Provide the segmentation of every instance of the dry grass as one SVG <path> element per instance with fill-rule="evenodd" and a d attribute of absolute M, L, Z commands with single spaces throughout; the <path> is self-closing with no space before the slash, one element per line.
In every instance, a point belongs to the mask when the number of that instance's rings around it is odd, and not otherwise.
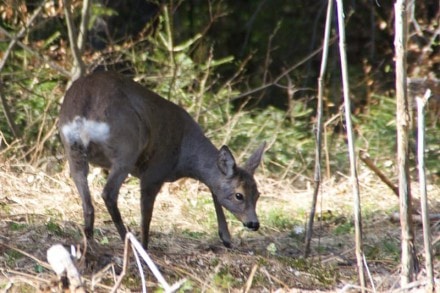
<path fill-rule="evenodd" d="M 181 180 L 163 187 L 157 201 L 152 224 L 150 254 L 170 284 L 184 278 L 188 280 L 183 286 L 187 291 L 215 292 L 219 291 L 242 292 L 248 288 L 250 292 L 294 292 L 299 289 L 308 290 L 335 291 L 344 288 L 356 288 L 356 262 L 353 249 L 353 229 L 350 220 L 351 204 L 351 189 L 347 179 L 328 180 L 323 183 L 319 206 L 321 221 L 316 221 L 315 236 L 312 243 L 313 255 L 310 259 L 303 259 L 303 236 L 301 232 L 310 205 L 311 187 L 297 189 L 288 181 L 271 179 L 261 174 L 257 177 L 262 195 L 257 209 L 263 226 L 258 232 L 248 232 L 230 216 L 229 221 L 235 249 L 225 250 L 217 236 L 215 213 L 208 190 L 203 185 L 192 180 Z M 29 165 L 10 162 L 0 164 L 0 289 L 12 292 L 30 292 L 58 288 L 58 280 L 46 263 L 46 251 L 52 245 L 57 243 L 82 246 L 83 240 L 81 232 L 82 212 L 80 199 L 66 171 L 50 175 Z M 399 286 L 399 225 L 389 219 L 393 212 L 398 210 L 398 202 L 396 197 L 367 171 L 361 171 L 360 175 L 364 221 L 365 252 L 376 291 L 386 291 Z M 123 257 L 123 243 L 119 238 L 99 195 L 103 182 L 102 175 L 94 171 L 90 178 L 92 192 L 94 196 L 96 212 L 96 234 L 97 247 L 80 267 L 88 289 L 98 292 L 107 292 L 115 282 L 116 273 L 120 271 Z M 119 203 L 125 222 L 135 234 L 139 232 L 139 213 L 137 180 L 131 177 L 122 188 Z M 120 292 L 138 292 L 141 287 L 138 272 L 132 260 Z M 431 184 L 429 188 L 432 212 L 439 213 L 440 188 Z M 437 242 L 435 259 L 436 279 L 440 278 L 439 247 Z M 416 229 L 419 255 L 422 260 L 421 229 L 419 224 Z M 158 288 L 157 282 L 148 271 L 147 284 L 150 289 Z M 433 226 L 433 239 L 439 239 L 439 223 Z M 423 270 L 418 279 L 424 281 Z"/>

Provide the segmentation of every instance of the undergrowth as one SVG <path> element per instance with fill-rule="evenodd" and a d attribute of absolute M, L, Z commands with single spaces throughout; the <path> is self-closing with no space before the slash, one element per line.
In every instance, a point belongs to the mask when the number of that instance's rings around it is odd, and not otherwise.
<path fill-rule="evenodd" d="M 83 57 L 91 70 L 99 66 L 109 69 L 122 67 L 125 71 L 129 71 L 136 80 L 186 109 L 202 127 L 217 146 L 228 144 L 241 161 L 263 141 L 268 142 L 268 149 L 264 157 L 266 173 L 279 179 L 290 178 L 299 185 L 310 181 L 313 176 L 315 144 L 314 135 L 314 101 L 300 96 L 286 109 L 269 106 L 260 107 L 253 101 L 261 98 L 260 92 L 248 94 L 236 101 L 236 97 L 243 94 L 237 89 L 250 78 L 246 73 L 247 59 L 240 60 L 230 56 L 217 57 L 215 45 L 206 41 L 201 31 L 177 43 L 173 30 L 173 20 L 165 5 L 157 22 L 156 33 L 144 35 L 133 41 L 128 40 L 121 44 L 113 45 L 101 54 L 91 54 Z M 7 120 L 4 111 L 0 111 L 0 147 L 3 156 L 27 161 L 51 172 L 59 171 L 63 152 L 57 132 L 57 119 L 59 107 L 68 79 L 26 50 L 16 49 L 7 61 L 0 75 L 3 81 L 2 95 L 5 99 L 4 110 L 11 112 L 12 122 Z M 358 148 L 367 150 L 380 167 L 393 172 L 395 156 L 395 105 L 393 97 L 373 95 L 364 111 L 353 115 Z M 347 173 L 348 167 L 347 151 L 343 131 L 335 131 L 335 124 L 342 122 L 338 119 L 326 126 L 325 163 L 327 174 Z M 49 56 L 56 56 L 60 67 L 71 68 L 70 57 L 64 53 L 69 48 L 61 41 L 64 32 L 62 27 L 54 26 L 46 41 L 34 44 L 41 53 L 48 51 Z M 436 138 L 440 136 L 440 130 L 428 114 L 426 165 L 429 173 L 434 181 L 440 171 L 437 159 L 440 153 L 440 148 Z M 236 71 L 230 76 L 220 76 L 222 66 L 236 66 Z M 205 48 L 205 58 L 194 58 L 194 52 L 198 50 L 202 41 Z M 91 18 L 95 20 L 102 11 L 93 9 Z M 0 43 L 0 47 L 5 49 L 6 43 Z M 277 91 L 277 95 L 283 95 L 283 91 Z M 413 142 L 413 155 L 416 149 Z"/>

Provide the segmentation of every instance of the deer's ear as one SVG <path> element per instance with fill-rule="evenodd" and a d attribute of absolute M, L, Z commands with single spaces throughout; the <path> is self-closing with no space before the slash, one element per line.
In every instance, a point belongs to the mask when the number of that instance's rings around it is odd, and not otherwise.
<path fill-rule="evenodd" d="M 263 142 L 251 156 L 246 163 L 244 167 L 244 169 L 253 175 L 255 172 L 260 163 L 265 149 L 266 143 L 267 142 Z"/>
<path fill-rule="evenodd" d="M 227 177 L 232 177 L 234 174 L 236 169 L 236 165 L 235 160 L 231 152 L 227 146 L 222 146 L 219 152 L 218 158 L 217 160 L 217 164 L 221 172 Z"/>

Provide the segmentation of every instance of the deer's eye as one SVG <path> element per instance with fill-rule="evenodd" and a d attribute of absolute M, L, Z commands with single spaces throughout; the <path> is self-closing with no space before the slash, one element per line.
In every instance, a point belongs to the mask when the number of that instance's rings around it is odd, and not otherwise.
<path fill-rule="evenodd" d="M 236 199 L 240 201 L 243 201 L 244 199 L 244 195 L 241 193 L 236 193 L 235 196 Z"/>

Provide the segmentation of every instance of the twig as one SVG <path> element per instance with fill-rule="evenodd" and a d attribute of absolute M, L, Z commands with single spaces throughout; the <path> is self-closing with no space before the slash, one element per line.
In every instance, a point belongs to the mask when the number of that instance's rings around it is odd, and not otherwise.
<path fill-rule="evenodd" d="M 125 243 L 126 243 L 124 251 L 124 265 L 123 270 L 124 274 L 121 274 L 121 276 L 116 283 L 111 292 L 116 292 L 119 286 L 126 271 L 128 259 L 128 242 L 130 242 L 133 249 L 133 252 L 139 254 L 148 266 L 153 274 L 159 282 L 162 287 L 164 288 L 165 292 L 173 292 L 177 290 L 186 280 L 186 278 L 178 282 L 171 286 L 167 283 L 163 276 L 158 269 L 156 265 L 153 261 L 149 256 L 140 243 L 135 237 L 132 233 L 128 232 L 126 235 Z M 140 271 L 142 269 L 139 265 Z"/>
<path fill-rule="evenodd" d="M 127 235 L 124 242 L 124 255 L 123 262 L 122 271 L 119 276 L 119 277 L 116 282 L 111 291 L 112 293 L 117 291 L 121 284 L 123 279 L 124 278 L 127 271 L 129 254 L 129 239 Z"/>
<path fill-rule="evenodd" d="M 374 292 L 376 292 L 376 290 L 373 278 L 371 274 L 371 272 L 368 266 L 367 260 L 365 256 L 365 254 L 362 255 L 364 265 L 366 269 L 367 274 Z"/>
<path fill-rule="evenodd" d="M 421 203 L 422 218 L 425 255 L 425 268 L 427 272 L 428 284 L 427 291 L 432 292 L 435 286 L 433 269 L 432 256 L 431 236 L 428 206 L 426 182 L 425 165 L 424 155 L 425 149 L 425 107 L 431 95 L 431 90 L 427 89 L 423 98 L 416 97 L 417 106 L 418 136 L 417 146 L 419 179 L 419 183 Z"/>
<path fill-rule="evenodd" d="M 8 48 L 4 51 L 2 59 L 0 62 L 0 72 L 2 71 L 10 54 L 11 53 L 13 48 L 17 43 L 19 39 L 23 37 L 23 36 L 42 10 L 46 1 L 42 1 L 41 3 L 34 12 L 27 22 L 25 26 L 22 27 L 15 37 L 11 37 L 11 41 L 8 46 Z"/>
<path fill-rule="evenodd" d="M 380 169 L 376 166 L 369 156 L 369 154 L 363 150 L 359 150 L 359 157 L 361 160 L 363 162 L 383 181 L 394 193 L 397 197 L 399 196 L 399 192 L 398 187 L 393 184 L 386 175 L 382 173 Z"/>
<path fill-rule="evenodd" d="M 10 54 L 20 38 L 24 37 L 23 36 L 34 21 L 41 12 L 43 7 L 44 7 L 45 1 L 42 2 L 35 10 L 32 15 L 24 26 L 20 30 L 15 37 L 11 38 L 11 42 L 9 43 L 8 47 L 4 52 L 2 58 L 0 62 L 0 72 L 2 71 Z M 0 80 L 0 97 L 5 116 L 6 120 L 13 135 L 17 139 L 21 137 L 21 134 L 15 123 L 8 105 L 6 99 L 3 94 L 3 84 Z"/>
<path fill-rule="evenodd" d="M 166 291 L 166 292 L 170 292 L 171 288 L 171 287 L 166 281 L 160 272 L 155 264 L 143 248 L 142 246 L 134 236 L 133 234 L 129 233 L 128 232 L 126 237 L 132 242 L 132 243 L 137 251 L 142 257 L 149 267 L 153 274 Z"/>
<path fill-rule="evenodd" d="M 3 83 L 4 82 L 0 81 L 0 98 L 3 110 L 6 120 L 7 123 L 14 137 L 14 138 L 18 139 L 22 136 L 17 126 L 14 121 L 13 117 L 6 99 L 3 94 Z"/>
<path fill-rule="evenodd" d="M 246 284 L 244 292 L 245 293 L 249 292 L 250 288 L 251 288 L 255 273 L 258 267 L 259 266 L 255 264 L 252 268 L 251 272 L 247 281 Z"/>
<path fill-rule="evenodd" d="M 392 291 L 393 293 L 402 292 L 408 292 L 412 289 L 416 287 L 418 287 L 426 285 L 426 281 L 422 280 L 418 280 L 420 281 L 415 281 L 407 284 L 398 289 Z M 426 292 L 430 292 L 428 291 L 423 291 Z"/>
<path fill-rule="evenodd" d="M 245 26 L 246 30 L 245 28 L 246 33 L 244 38 L 242 46 L 240 51 L 241 51 L 240 55 L 243 55 L 246 48 L 247 47 L 250 35 L 251 35 L 252 27 L 259 12 L 260 12 L 264 5 L 267 0 L 260 0 L 255 10 L 252 14 L 252 15 L 244 26 Z"/>
<path fill-rule="evenodd" d="M 82 54 L 84 50 L 87 37 L 87 27 L 89 23 L 90 14 L 91 0 L 84 0 L 83 3 L 81 15 L 81 21 L 77 38 L 77 43 L 78 49 L 80 54 Z"/>
<path fill-rule="evenodd" d="M 52 62 L 45 56 L 35 51 L 30 47 L 18 40 L 16 40 L 16 44 L 26 51 L 39 59 L 53 69 L 57 71 L 61 74 L 67 77 L 70 77 L 70 73 L 66 70 L 58 65 Z M 14 36 L 10 34 L 7 30 L 0 26 L 0 32 L 7 36 L 9 38 L 14 40 Z"/>
<path fill-rule="evenodd" d="M 342 81 L 343 87 L 344 99 L 345 117 L 346 131 L 348 143 L 348 148 L 350 163 L 351 175 L 351 179 L 353 195 L 355 231 L 355 235 L 356 255 L 360 286 L 362 287 L 362 292 L 364 292 L 366 287 L 363 261 L 362 224 L 360 200 L 359 184 L 356 166 L 356 160 L 351 113 L 351 107 L 347 63 L 345 35 L 345 28 L 343 4 L 342 0 L 336 0 L 337 7 L 339 40 L 339 48 L 341 64 Z"/>
<path fill-rule="evenodd" d="M 286 289 L 289 289 L 289 286 L 279 279 L 269 273 L 265 267 L 261 267 L 260 270 L 261 271 L 268 277 L 270 282 L 272 283 L 271 280 L 273 280 Z"/>
<path fill-rule="evenodd" d="M 352 289 L 356 289 L 361 290 L 361 289 L 365 290 L 369 292 L 377 292 L 367 288 L 363 288 L 357 285 L 350 284 L 346 284 L 339 292 L 352 292 L 351 288 Z"/>
<path fill-rule="evenodd" d="M 305 257 L 308 257 L 310 253 L 310 245 L 313 232 L 313 224 L 315 215 L 317 199 L 321 178 L 321 168 L 322 132 L 323 128 L 322 124 L 323 108 L 323 92 L 324 90 L 323 79 L 325 75 L 325 71 L 327 66 L 327 59 L 328 55 L 331 21 L 331 17 L 333 9 L 333 0 L 328 0 L 325 29 L 323 45 L 323 51 L 321 63 L 320 74 L 318 81 L 318 101 L 316 119 L 316 137 L 315 160 L 314 189 L 312 200 L 311 208 L 308 221 L 305 242 Z"/>
<path fill-rule="evenodd" d="M 131 248 L 132 248 L 136 263 L 138 267 L 139 272 L 142 285 L 142 292 L 145 293 L 147 292 L 145 279 L 145 275 L 143 269 L 142 270 L 142 265 L 140 261 L 139 254 L 136 250 L 133 244 L 131 244 Z"/>
<path fill-rule="evenodd" d="M 65 14 L 69 40 L 72 53 L 74 61 L 74 65 L 72 69 L 71 80 L 74 81 L 85 73 L 85 66 L 83 61 L 81 57 L 81 53 L 78 46 L 78 36 L 75 29 L 72 18 L 71 9 L 71 0 L 63 0 Z"/>
<path fill-rule="evenodd" d="M 323 50 L 323 45 L 305 57 L 301 60 L 290 67 L 286 69 L 280 74 L 272 81 L 265 84 L 259 87 L 250 90 L 246 92 L 231 98 L 222 103 L 229 103 L 242 98 L 258 92 L 266 89 L 272 86 L 276 86 L 281 79 L 285 77 L 289 73 L 305 63 L 316 55 Z M 228 79 L 231 81 L 235 77 L 244 69 L 244 65 L 240 67 L 240 71 L 236 73 L 233 78 Z M 203 113 L 208 112 L 214 108 L 214 107 L 218 107 L 219 104 L 217 104 L 205 110 Z M 338 37 L 334 37 L 329 40 L 331 45 Z M 250 55 L 244 64 L 250 60 L 251 56 Z M 228 82 L 224 83 L 228 85 Z"/>
<path fill-rule="evenodd" d="M 51 266 L 46 262 L 45 262 L 26 252 L 14 246 L 7 244 L 3 242 L 0 242 L 0 246 L 3 246 L 16 251 L 25 256 L 35 261 L 36 263 L 49 270 L 51 270 Z"/>
<path fill-rule="evenodd" d="M 438 214 L 430 214 L 428 215 L 428 219 L 430 223 L 435 222 L 440 220 L 440 214 L 436 213 Z M 414 222 L 422 224 L 423 220 L 422 221 L 422 216 L 418 214 L 412 214 L 411 217 L 412 222 Z M 398 212 L 394 212 L 396 213 L 391 214 L 390 219 L 397 222 L 400 221 L 400 215 Z"/>
<path fill-rule="evenodd" d="M 44 283 L 48 284 L 51 282 L 47 279 L 41 278 L 34 275 L 29 274 L 22 272 L 10 269 L 6 269 L 5 272 L 13 274 L 21 277 L 25 277 L 27 279 L 32 279 L 37 282 L 40 283 Z"/>
<path fill-rule="evenodd" d="M 305 63 L 316 55 L 323 50 L 323 46 L 320 47 L 302 59 L 298 62 L 286 69 L 280 74 L 272 81 L 261 86 L 241 94 L 232 98 L 230 101 L 234 101 L 236 100 L 255 93 L 265 89 L 271 86 L 275 85 L 283 78 L 292 71 L 294 70 Z M 330 39 L 330 44 L 334 42 L 337 38 L 338 37 L 332 37 L 334 38 Z"/>

